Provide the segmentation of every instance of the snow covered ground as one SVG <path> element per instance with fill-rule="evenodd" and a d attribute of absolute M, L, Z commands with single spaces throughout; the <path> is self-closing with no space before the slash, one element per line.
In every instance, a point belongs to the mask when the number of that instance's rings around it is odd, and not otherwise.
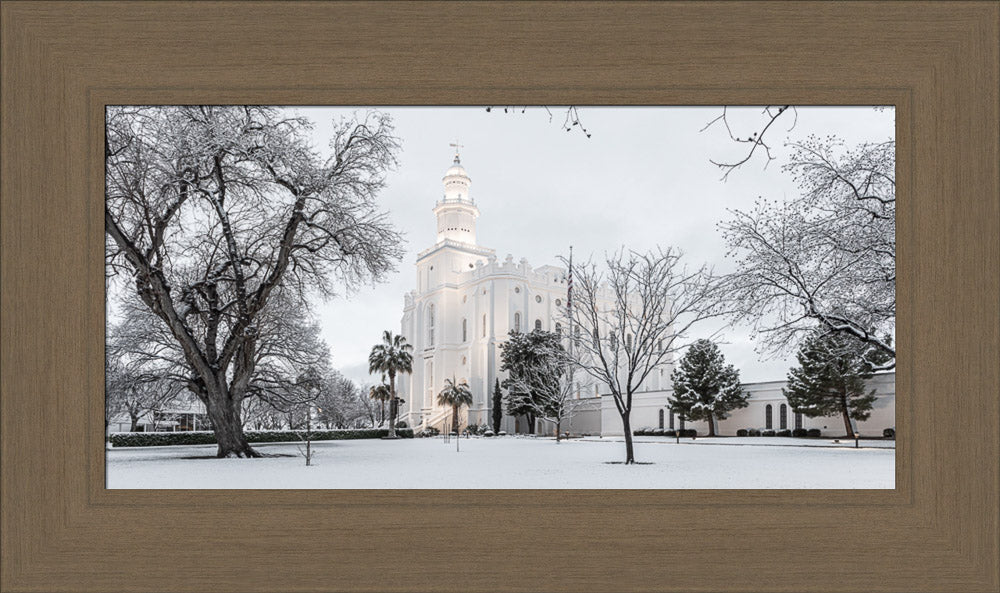
<path fill-rule="evenodd" d="M 443 488 L 642 489 L 894 488 L 895 454 L 891 441 L 862 441 L 862 449 L 854 449 L 853 441 L 837 446 L 829 439 L 752 438 L 682 439 L 680 445 L 661 437 L 637 437 L 635 446 L 636 458 L 642 465 L 625 466 L 619 463 L 625 455 L 623 438 L 592 438 L 555 443 L 552 439 L 520 437 L 462 439 L 457 453 L 454 438 L 447 445 L 440 437 L 431 439 L 326 441 L 313 444 L 315 455 L 312 466 L 306 467 L 295 443 L 255 445 L 261 453 L 287 455 L 253 460 L 204 458 L 215 454 L 215 445 L 109 449 L 107 457 L 108 488 L 339 489 Z"/>

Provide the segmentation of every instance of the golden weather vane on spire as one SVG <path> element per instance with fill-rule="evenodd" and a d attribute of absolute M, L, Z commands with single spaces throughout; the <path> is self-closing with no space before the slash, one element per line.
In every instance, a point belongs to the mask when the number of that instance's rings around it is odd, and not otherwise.
<path fill-rule="evenodd" d="M 457 138 L 455 141 L 449 144 L 449 146 L 455 148 L 455 163 L 459 162 L 460 158 L 459 149 L 464 147 L 464 145 L 459 144 Z"/>

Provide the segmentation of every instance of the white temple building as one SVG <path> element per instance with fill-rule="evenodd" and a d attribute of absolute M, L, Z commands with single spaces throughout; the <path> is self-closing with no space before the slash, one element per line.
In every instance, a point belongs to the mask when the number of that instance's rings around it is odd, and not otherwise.
<path fill-rule="evenodd" d="M 450 419 L 451 409 L 437 405 L 436 398 L 447 378 L 468 383 L 473 395 L 473 404 L 464 414 L 463 423 L 489 424 L 491 415 L 491 393 L 500 368 L 500 345 L 511 331 L 561 331 L 561 313 L 567 294 L 566 269 L 548 264 L 534 269 L 524 257 L 516 262 L 510 254 L 499 262 L 493 249 L 478 244 L 475 230 L 480 211 L 470 191 L 471 181 L 456 152 L 453 163 L 443 177 L 444 193 L 433 209 L 437 224 L 436 244 L 417 254 L 417 288 L 405 296 L 401 333 L 413 347 L 413 373 L 403 378 L 400 394 L 404 401 L 399 417 L 411 427 L 438 426 Z M 599 419 L 598 389 L 591 385 L 581 385 L 578 398 L 592 398 L 595 422 Z M 504 417 L 502 428 L 508 432 L 528 432 L 523 419 Z"/>
<path fill-rule="evenodd" d="M 400 332 L 413 347 L 413 372 L 400 378 L 399 395 L 403 400 L 398 417 L 411 428 L 441 427 L 451 419 L 451 408 L 437 405 L 437 396 L 449 378 L 470 385 L 474 403 L 462 412 L 461 423 L 490 424 L 493 386 L 496 380 L 505 378 L 500 371 L 500 345 L 512 331 L 560 331 L 567 294 L 566 269 L 551 264 L 533 268 L 525 257 L 516 262 L 510 254 L 499 262 L 493 249 L 477 244 L 476 227 L 480 210 L 470 191 L 472 182 L 457 153 L 444 176 L 444 195 L 433 207 L 437 225 L 436 244 L 417 254 L 417 288 L 405 295 Z M 746 385 L 751 394 L 750 406 L 717 423 L 719 434 L 734 434 L 740 428 L 819 428 L 831 434 L 843 428 L 836 418 L 805 419 L 791 413 L 781 392 L 783 381 Z M 578 434 L 621 435 L 622 427 L 613 403 L 599 384 L 580 385 L 575 396 L 580 400 L 569 426 L 562 429 Z M 675 418 L 669 407 L 671 360 L 651 374 L 634 399 L 631 427 L 674 428 Z M 881 436 L 881 430 L 895 425 L 895 374 L 877 375 L 872 385 L 881 397 L 873 418 L 858 427 L 864 435 Z M 530 432 L 524 418 L 503 417 L 501 429 L 507 432 Z M 689 422 L 686 426 L 704 434 L 705 423 Z M 536 429 L 544 434 L 553 428 L 540 421 Z"/>

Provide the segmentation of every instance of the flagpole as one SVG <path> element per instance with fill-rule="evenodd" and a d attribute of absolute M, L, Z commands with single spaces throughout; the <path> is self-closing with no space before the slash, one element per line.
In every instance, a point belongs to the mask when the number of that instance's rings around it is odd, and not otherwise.
<path fill-rule="evenodd" d="M 571 393 L 575 392 L 574 375 L 573 349 L 575 334 L 573 333 L 574 329 L 573 323 L 572 304 L 573 274 L 573 248 L 570 244 L 568 280 L 567 291 L 567 310 L 569 338 L 569 355 L 570 361 L 569 376 Z M 576 397 L 579 398 L 580 393 L 575 393 Z"/>

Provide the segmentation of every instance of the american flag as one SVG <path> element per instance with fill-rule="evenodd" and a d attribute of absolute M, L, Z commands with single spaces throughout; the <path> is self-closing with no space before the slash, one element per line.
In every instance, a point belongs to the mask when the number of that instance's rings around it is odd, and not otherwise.
<path fill-rule="evenodd" d="M 572 297 L 573 279 L 572 256 L 572 246 L 570 246 L 569 265 L 569 269 L 567 285 L 567 313 L 570 320 L 572 319 Z"/>

